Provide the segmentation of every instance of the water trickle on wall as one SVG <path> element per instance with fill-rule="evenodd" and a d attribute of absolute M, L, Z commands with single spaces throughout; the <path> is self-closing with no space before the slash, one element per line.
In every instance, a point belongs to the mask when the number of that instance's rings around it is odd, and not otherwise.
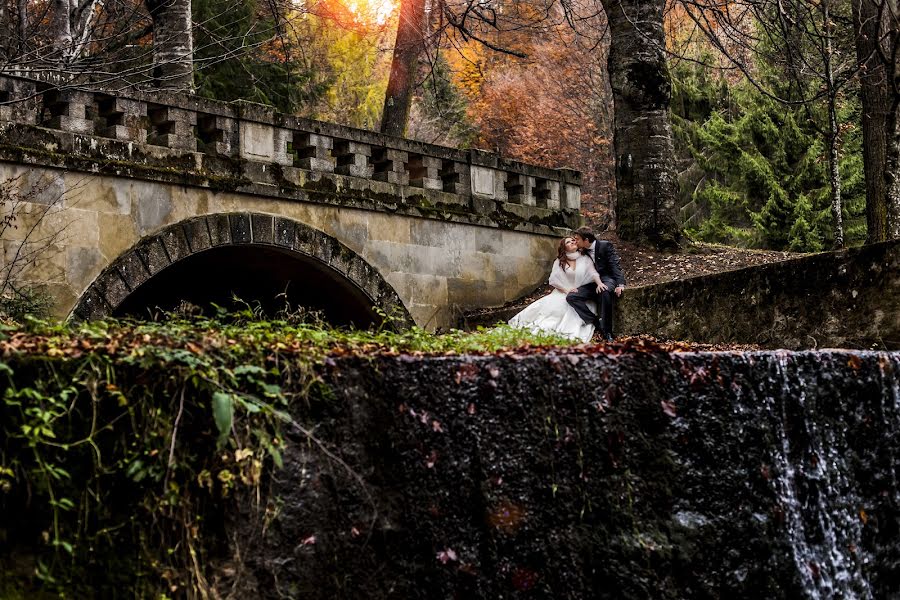
<path fill-rule="evenodd" d="M 863 503 L 846 477 L 851 468 L 846 458 L 849 450 L 839 423 L 820 420 L 815 399 L 807 399 L 807 382 L 793 371 L 789 354 L 778 354 L 773 365 L 777 373 L 773 381 L 781 384 L 780 402 L 768 396 L 765 401 L 767 407 L 779 406 L 779 414 L 768 414 L 774 420 L 775 442 L 772 448 L 772 458 L 778 474 L 774 481 L 785 519 L 785 528 L 791 547 L 793 560 L 806 595 L 813 600 L 835 597 L 869 599 L 873 596 L 862 568 L 871 561 L 871 555 L 862 544 L 862 525 L 860 517 Z M 788 417 L 788 403 L 795 403 L 799 418 L 792 426 Z M 799 431 L 792 429 L 797 423 L 802 427 Z M 840 402 L 840 398 L 823 399 Z"/>

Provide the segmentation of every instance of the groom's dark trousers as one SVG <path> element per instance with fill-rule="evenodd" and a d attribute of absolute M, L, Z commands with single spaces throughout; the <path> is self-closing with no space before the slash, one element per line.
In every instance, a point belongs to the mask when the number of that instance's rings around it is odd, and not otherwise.
<path fill-rule="evenodd" d="M 591 283 L 581 286 L 574 292 L 567 295 L 567 300 L 584 322 L 594 324 L 602 334 L 612 334 L 613 328 L 613 303 L 612 292 L 616 285 L 613 279 L 606 277 L 600 277 L 608 289 L 600 294 L 598 299 L 596 283 Z M 598 301 L 598 314 L 594 314 L 587 306 L 587 301 Z"/>

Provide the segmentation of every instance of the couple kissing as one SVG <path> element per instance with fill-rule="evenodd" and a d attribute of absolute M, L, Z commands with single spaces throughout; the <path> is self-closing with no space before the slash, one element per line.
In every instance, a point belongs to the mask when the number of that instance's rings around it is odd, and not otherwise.
<path fill-rule="evenodd" d="M 551 293 L 529 305 L 510 320 L 510 325 L 529 329 L 536 332 L 549 332 L 573 339 L 589 342 L 597 328 L 605 341 L 613 341 L 613 299 L 622 295 L 625 286 L 625 282 L 616 251 L 610 242 L 598 239 L 589 228 L 583 227 L 559 241 L 557 257 L 553 262 L 548 283 L 554 288 Z"/>

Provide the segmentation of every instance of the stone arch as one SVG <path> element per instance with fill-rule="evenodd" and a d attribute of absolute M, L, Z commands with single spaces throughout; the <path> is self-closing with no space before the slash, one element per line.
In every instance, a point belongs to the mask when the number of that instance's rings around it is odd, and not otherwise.
<path fill-rule="evenodd" d="M 157 233 L 145 237 L 115 260 L 87 287 L 72 312 L 71 318 L 86 320 L 122 315 L 129 299 L 147 290 L 149 286 L 177 270 L 212 264 L 221 256 L 233 258 L 256 253 L 267 261 L 277 255 L 294 261 L 298 269 L 307 269 L 306 274 L 313 273 L 322 281 L 327 280 L 334 290 L 343 291 L 356 298 L 357 303 L 367 303 L 374 316 L 375 307 L 396 315 L 399 326 L 411 326 L 414 322 L 400 297 L 375 268 L 337 239 L 298 221 L 270 214 L 238 212 L 214 214 L 191 218 L 169 226 Z"/>

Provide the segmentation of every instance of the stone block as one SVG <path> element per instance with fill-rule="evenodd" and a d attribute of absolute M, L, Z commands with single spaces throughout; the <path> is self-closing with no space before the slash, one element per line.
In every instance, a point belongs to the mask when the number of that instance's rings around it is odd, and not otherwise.
<path fill-rule="evenodd" d="M 337 246 L 333 251 L 330 258 L 329 265 L 341 273 L 347 274 L 350 268 L 351 263 L 354 257 L 353 253 L 341 246 Z"/>
<path fill-rule="evenodd" d="M 579 186 L 567 183 L 561 185 L 561 195 L 560 200 L 561 208 L 568 209 L 579 210 L 581 206 L 581 190 Z"/>
<path fill-rule="evenodd" d="M 367 240 L 385 240 L 394 242 L 405 243 L 410 241 L 411 232 L 410 227 L 413 220 L 409 218 L 394 214 L 374 213 L 368 216 L 368 228 Z"/>
<path fill-rule="evenodd" d="M 447 303 L 448 299 L 447 278 L 428 275 L 391 272 L 384 278 L 405 301 L 420 304 L 441 305 Z"/>
<path fill-rule="evenodd" d="M 371 290 L 369 288 L 373 282 L 373 277 L 375 273 L 373 268 L 357 255 L 352 255 L 350 259 L 350 264 L 346 271 L 348 278 L 360 285 L 371 295 Z"/>
<path fill-rule="evenodd" d="M 443 160 L 439 174 L 442 184 L 442 191 L 454 194 L 465 195 L 470 192 L 470 168 L 467 164 L 452 160 Z"/>
<path fill-rule="evenodd" d="M 296 234 L 294 221 L 276 216 L 274 224 L 275 233 L 274 243 L 291 249 L 296 235 Z"/>
<path fill-rule="evenodd" d="M 45 119 L 42 124 L 46 127 L 74 133 L 90 135 L 94 132 L 94 118 L 96 109 L 93 93 L 70 90 L 51 90 L 44 94 Z"/>
<path fill-rule="evenodd" d="M 273 185 L 275 181 L 273 170 L 273 165 L 269 162 L 248 160 L 240 162 L 241 172 L 242 176 L 254 183 L 260 184 Z"/>
<path fill-rule="evenodd" d="M 135 290 L 142 284 L 149 279 L 150 274 L 143 262 L 136 253 L 128 253 L 120 259 L 116 261 L 115 268 L 123 280 L 131 290 Z"/>
<path fill-rule="evenodd" d="M 495 176 L 496 170 L 489 168 L 472 165 L 470 173 L 471 181 L 471 190 L 472 194 L 480 197 L 495 198 Z"/>
<path fill-rule="evenodd" d="M 99 277 L 93 286 L 103 298 L 108 306 L 114 311 L 130 293 L 130 291 L 116 269 L 108 269 Z"/>
<path fill-rule="evenodd" d="M 234 120 L 230 118 L 211 114 L 197 113 L 197 135 L 200 140 L 200 150 L 207 154 L 222 156 L 229 156 L 233 155 Z"/>
<path fill-rule="evenodd" d="M 66 254 L 66 271 L 65 280 L 74 289 L 80 291 L 86 289 L 88 286 L 102 269 L 104 265 L 104 257 L 98 249 L 89 247 L 76 247 L 69 248 Z"/>
<path fill-rule="evenodd" d="M 160 239 L 156 236 L 152 236 L 137 245 L 135 252 L 143 262 L 151 275 L 155 275 L 170 264 L 169 259 Z"/>
<path fill-rule="evenodd" d="M 536 202 L 533 194 L 534 182 L 534 178 L 520 173 L 509 172 L 504 186 L 510 203 L 519 204 L 527 206 L 536 206 Z"/>
<path fill-rule="evenodd" d="M 73 311 L 73 315 L 76 319 L 85 321 L 98 319 L 102 318 L 110 313 L 110 308 L 96 289 L 91 288 L 84 293 Z"/>
<path fill-rule="evenodd" d="M 497 154 L 478 149 L 471 149 L 469 152 L 469 161 L 471 165 L 483 166 L 497 169 L 499 165 L 499 158 Z"/>
<path fill-rule="evenodd" d="M 274 239 L 273 231 L 274 225 L 274 217 L 270 215 L 253 214 L 251 217 L 251 227 L 252 241 L 256 244 L 274 244 Z"/>
<path fill-rule="evenodd" d="M 314 257 L 326 264 L 330 265 L 334 249 L 332 240 L 320 232 L 308 227 L 296 225 L 296 234 L 293 248 L 297 251 L 308 256 Z"/>
<path fill-rule="evenodd" d="M 239 121 L 239 139 L 240 157 L 244 159 L 265 162 L 273 162 L 275 155 L 275 128 L 271 125 L 245 121 Z"/>
<path fill-rule="evenodd" d="M 147 113 L 147 107 L 145 103 L 140 101 L 100 95 L 97 102 L 98 112 L 95 127 L 98 135 L 124 141 L 146 143 L 147 133 L 144 123 Z"/>
<path fill-rule="evenodd" d="M 534 184 L 533 193 L 536 206 L 546 208 L 559 208 L 560 203 L 559 190 L 559 182 L 551 180 L 536 178 Z"/>
<path fill-rule="evenodd" d="M 448 296 L 448 303 L 462 308 L 481 307 L 499 305 L 503 303 L 503 288 L 480 279 L 449 278 L 447 282 Z"/>
<path fill-rule="evenodd" d="M 285 166 L 292 166 L 294 161 L 293 155 L 289 151 L 289 146 L 293 141 L 294 132 L 283 128 L 274 128 L 273 137 L 273 162 Z"/>
<path fill-rule="evenodd" d="M 408 185 L 410 180 L 406 165 L 409 159 L 407 152 L 397 150 L 389 148 L 375 148 L 372 153 L 373 173 L 372 178 L 378 181 L 401 185 Z"/>
<path fill-rule="evenodd" d="M 335 161 L 332 155 L 333 141 L 332 137 L 306 132 L 295 132 L 292 145 L 296 156 L 295 165 L 304 169 L 331 173 L 335 170 Z"/>
<path fill-rule="evenodd" d="M 228 215 L 230 225 L 231 243 L 236 244 L 249 244 L 252 240 L 252 231 L 250 214 L 236 213 Z"/>
<path fill-rule="evenodd" d="M 335 140 L 334 143 L 333 153 L 336 161 L 335 172 L 339 174 L 365 178 L 371 178 L 374 170 L 373 166 L 368 162 L 372 154 L 372 147 L 366 144 L 345 140 Z"/>
<path fill-rule="evenodd" d="M 414 155 L 409 158 L 408 166 L 409 172 L 409 184 L 413 186 L 428 189 L 443 190 L 443 183 L 440 177 L 440 171 L 442 167 L 442 160 L 434 157 L 418 155 Z"/>
<path fill-rule="evenodd" d="M 216 214 L 206 216 L 207 225 L 210 236 L 210 243 L 212 247 L 223 245 L 231 244 L 230 226 L 228 216 L 224 214 Z"/>
<path fill-rule="evenodd" d="M 207 222 L 205 217 L 196 217 L 183 222 L 183 226 L 188 243 L 192 252 L 197 252 L 205 250 L 211 247 L 210 233 L 207 227 Z"/>
<path fill-rule="evenodd" d="M 150 128 L 147 138 L 149 144 L 166 147 L 171 149 L 189 151 L 196 151 L 196 139 L 194 135 L 194 128 L 197 116 L 195 112 L 169 106 L 153 105 L 147 105 L 147 111 Z"/>
<path fill-rule="evenodd" d="M 39 109 L 40 97 L 37 93 L 37 82 L 26 80 L 0 77 L 0 121 L 13 121 L 20 123 L 35 124 Z"/>
<path fill-rule="evenodd" d="M 176 262 L 190 255 L 191 251 L 184 231 L 181 226 L 176 225 L 167 229 L 159 236 L 172 263 Z"/>
<path fill-rule="evenodd" d="M 489 197 L 481 197 L 476 195 L 472 195 L 470 205 L 472 213 L 479 215 L 490 215 L 497 210 L 498 202 Z"/>

